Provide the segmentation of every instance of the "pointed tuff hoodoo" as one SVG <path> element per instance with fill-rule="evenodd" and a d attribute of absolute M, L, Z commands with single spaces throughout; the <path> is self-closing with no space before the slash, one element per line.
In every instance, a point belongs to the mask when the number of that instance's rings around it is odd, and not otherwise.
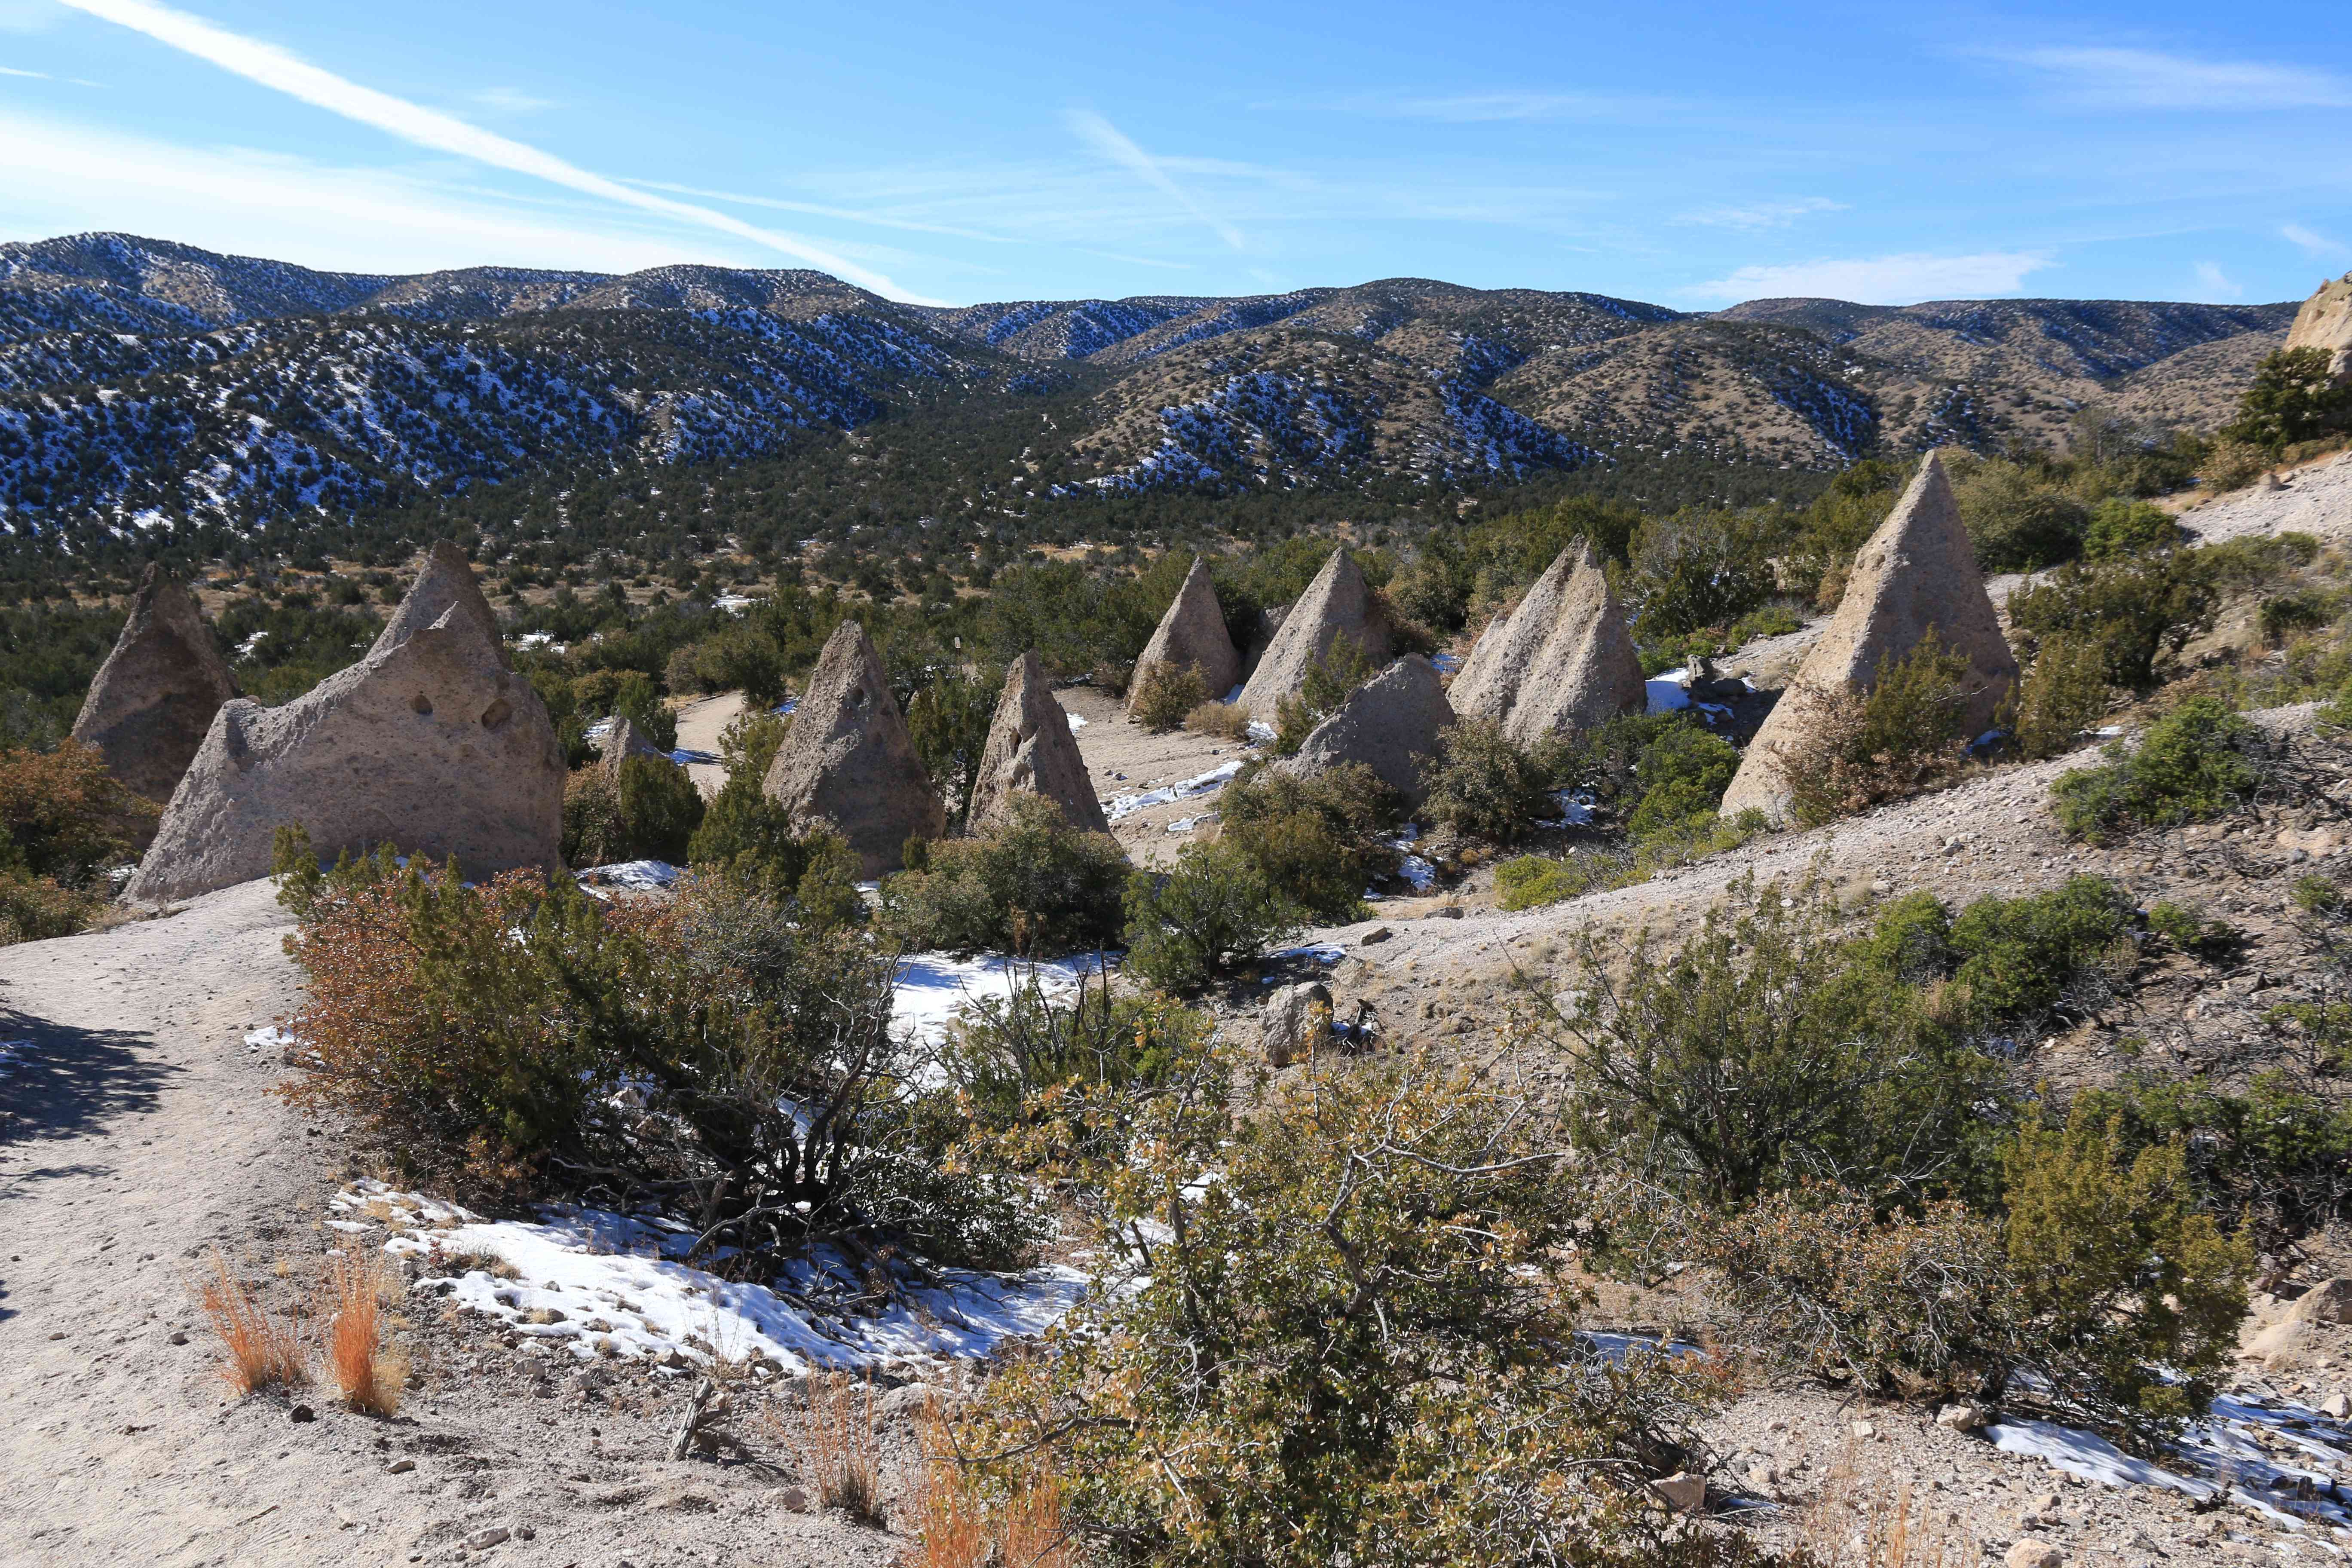
<path fill-rule="evenodd" d="M 480 589 L 469 561 L 453 542 L 436 541 L 426 552 L 422 570 L 369 650 L 372 657 L 407 640 L 416 630 L 438 624 L 452 607 L 460 607 L 486 632 L 500 668 L 511 668 L 511 661 L 501 637 L 496 616 Z"/>
<path fill-rule="evenodd" d="M 845 620 L 825 645 L 761 788 L 802 826 L 827 826 L 845 837 L 868 879 L 902 868 L 905 840 L 918 835 L 937 839 L 945 831 L 946 811 L 917 752 L 877 655 L 860 624 Z"/>
<path fill-rule="evenodd" d="M 2332 374 L 2340 381 L 2352 376 L 2352 272 L 2325 283 L 2300 308 L 2284 345 L 2285 349 L 2314 348 L 2328 352 Z"/>
<path fill-rule="evenodd" d="M 111 652 L 93 680 L 72 730 L 72 738 L 96 749 L 115 778 L 133 793 L 161 805 L 167 802 L 200 748 L 215 713 L 238 692 L 194 600 L 177 582 L 151 563 L 130 605 L 128 617 Z"/>
<path fill-rule="evenodd" d="M 1859 551 L 1839 608 L 1748 748 L 1719 808 L 1727 817 L 1752 807 L 1776 822 L 1787 819 L 1792 794 L 1789 771 L 1817 748 L 1822 710 L 1819 694 L 1870 689 L 1884 661 L 1906 656 L 1933 630 L 1937 642 L 1968 658 L 1970 699 L 1966 716 L 1970 734 L 1987 730 L 2019 674 L 1975 563 L 1970 542 L 1938 456 L 1931 452 L 1887 519 Z"/>
<path fill-rule="evenodd" d="M 1587 542 L 1580 541 L 1567 552 L 1575 559 L 1556 603 L 1551 628 L 1521 676 L 1506 723 L 1506 733 L 1517 743 L 1528 746 L 1547 734 L 1594 729 L 1621 713 L 1641 711 L 1646 705 L 1647 689 L 1638 653 L 1604 572 Z"/>
<path fill-rule="evenodd" d="M 651 742 L 627 715 L 614 717 L 610 727 L 597 743 L 601 765 L 607 771 L 616 774 L 625 760 L 633 755 L 647 756 L 667 762 L 673 761 L 669 753 L 663 752 Z"/>
<path fill-rule="evenodd" d="M 1012 797 L 1032 793 L 1055 802 L 1071 826 L 1086 831 L 1108 832 L 1108 822 L 1069 726 L 1068 717 L 1049 689 L 1039 655 L 1032 649 L 1014 663 L 995 710 L 976 776 L 968 823 L 974 835 L 1010 815 Z"/>
<path fill-rule="evenodd" d="M 1210 697 L 1222 699 L 1241 679 L 1241 658 L 1230 639 L 1211 576 L 1203 560 L 1196 556 L 1181 589 L 1161 619 L 1135 666 L 1129 688 L 1130 704 L 1142 689 L 1144 672 L 1157 665 L 1179 668 L 1189 665 L 1199 670 Z"/>
<path fill-rule="evenodd" d="M 1441 732 L 1457 719 L 1434 668 L 1419 655 L 1407 655 L 1355 690 L 1309 733 L 1297 753 L 1276 765 L 1303 779 L 1347 763 L 1364 763 L 1403 797 L 1407 809 L 1417 807 L 1427 795 L 1420 773 L 1423 761 L 1438 753 Z"/>
<path fill-rule="evenodd" d="M 1270 719 L 1281 700 L 1299 694 L 1310 672 L 1342 635 L 1353 639 L 1375 664 L 1385 663 L 1390 652 L 1389 628 L 1360 571 L 1344 548 L 1337 549 L 1285 617 L 1241 695 L 1240 703 L 1254 714 Z"/>
<path fill-rule="evenodd" d="M 1507 720 L 1530 667 L 1550 635 L 1576 559 L 1575 547 L 1564 549 L 1510 613 L 1496 616 L 1484 630 L 1447 690 L 1448 699 L 1458 715 Z"/>
<path fill-rule="evenodd" d="M 142 904 L 184 899 L 268 874 L 276 829 L 300 825 L 323 858 L 389 843 L 403 852 L 458 860 L 465 874 L 486 875 L 521 866 L 559 869 L 564 759 L 545 710 L 527 680 L 507 668 L 496 626 L 478 591 L 457 592 L 445 563 L 464 560 L 445 542 L 369 654 L 296 700 L 276 709 L 240 700 L 221 707 L 124 896 Z M 427 588 L 445 596 L 441 613 L 428 624 L 412 610 Z"/>

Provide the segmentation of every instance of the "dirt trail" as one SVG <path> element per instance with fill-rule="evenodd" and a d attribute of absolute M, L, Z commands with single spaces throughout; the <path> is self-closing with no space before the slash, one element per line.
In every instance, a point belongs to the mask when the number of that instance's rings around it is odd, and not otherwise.
<path fill-rule="evenodd" d="M 686 704 L 677 710 L 677 748 L 718 756 L 720 737 L 727 725 L 744 711 L 745 697 L 740 690 L 709 696 Z M 726 782 L 727 770 L 716 762 L 687 763 L 688 773 L 706 800 L 714 797 Z"/>

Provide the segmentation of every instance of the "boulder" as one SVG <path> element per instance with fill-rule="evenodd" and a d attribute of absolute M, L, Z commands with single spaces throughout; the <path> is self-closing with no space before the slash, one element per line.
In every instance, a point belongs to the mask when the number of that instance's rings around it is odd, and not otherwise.
<path fill-rule="evenodd" d="M 1009 815 L 1012 797 L 1023 794 L 1039 795 L 1057 804 L 1070 825 L 1087 831 L 1108 832 L 1108 825 L 1064 710 L 1048 686 L 1039 655 L 1033 648 L 1013 665 L 996 707 L 976 775 L 969 817 L 969 831 L 975 834 Z"/>
<path fill-rule="evenodd" d="M 278 709 L 240 699 L 220 708 L 124 896 L 146 905 L 185 898 L 268 874 L 276 829 L 299 824 L 325 858 L 388 843 L 404 853 L 457 860 L 467 874 L 487 875 L 523 866 L 559 870 L 564 762 L 552 725 L 530 683 L 506 666 L 496 625 L 478 594 L 449 594 L 441 615 L 428 625 L 402 613 L 362 659 Z M 457 558 L 453 546 L 436 545 L 436 561 Z M 439 575 L 431 565 L 418 590 Z"/>
<path fill-rule="evenodd" d="M 1527 657 L 1523 674 L 1517 678 L 1504 728 L 1508 738 L 1525 746 L 1552 732 L 1594 729 L 1621 713 L 1643 710 L 1648 696 L 1639 657 L 1606 574 L 1588 542 L 1580 540 L 1562 555 L 1575 558 L 1552 607 L 1549 631 L 1530 656 L 1523 656 L 1517 637 L 1503 652 L 1513 658 Z"/>
<path fill-rule="evenodd" d="M 1223 698 L 1241 679 L 1241 659 L 1231 640 L 1206 563 L 1196 556 L 1181 589 L 1166 611 L 1135 666 L 1129 687 L 1130 703 L 1142 688 L 1144 672 L 1156 666 L 1181 668 L 1188 665 L 1199 670 L 1210 697 Z"/>
<path fill-rule="evenodd" d="M 619 715 L 613 720 L 610 727 L 597 742 L 602 765 L 607 772 L 617 773 L 623 763 L 630 756 L 648 756 L 667 762 L 673 761 L 670 755 L 654 744 L 627 715 Z"/>
<path fill-rule="evenodd" d="M 1420 776 L 1423 760 L 1438 753 L 1441 732 L 1455 721 L 1455 714 L 1434 668 L 1419 655 L 1408 655 L 1354 690 L 1308 734 L 1297 753 L 1276 765 L 1298 777 L 1309 777 L 1346 763 L 1364 763 L 1403 797 L 1409 809 L 1418 806 L 1427 793 Z"/>
<path fill-rule="evenodd" d="M 1352 639 L 1376 665 L 1386 661 L 1390 647 L 1389 628 L 1360 569 L 1344 548 L 1337 549 L 1286 616 L 1240 695 L 1240 704 L 1254 714 L 1270 719 L 1281 700 L 1298 695 L 1310 672 L 1341 636 Z"/>
<path fill-rule="evenodd" d="M 1847 689 L 1868 690 L 1884 661 L 1906 656 L 1933 631 L 1937 641 L 1968 658 L 1966 721 L 1971 736 L 1990 727 L 1994 713 L 2017 679 L 2018 670 L 1975 563 L 1969 541 L 1938 455 L 1930 453 L 1886 520 L 1859 551 L 1839 606 L 1747 752 L 1719 808 L 1727 817 L 1753 807 L 1773 821 L 1786 821 L 1792 794 L 1789 772 L 1817 748 L 1826 697 Z"/>
<path fill-rule="evenodd" d="M 2325 282 L 2300 308 L 2284 345 L 2284 349 L 2315 348 L 2326 350 L 2330 355 L 2330 369 L 2339 381 L 2352 375 L 2352 272 L 2344 277 Z"/>
<path fill-rule="evenodd" d="M 1333 996 L 1328 988 L 1318 981 L 1282 987 L 1268 999 L 1264 1013 L 1261 1034 L 1266 1064 L 1278 1068 L 1328 1049 L 1332 1043 Z"/>
<path fill-rule="evenodd" d="M 2352 1324 L 2352 1278 L 2331 1278 L 2314 1286 L 2294 1300 L 2286 1315 L 2287 1321 L 2307 1323 Z"/>
<path fill-rule="evenodd" d="M 860 624 L 845 620 L 825 644 L 761 787 L 802 826 L 825 826 L 839 833 L 858 856 L 864 877 L 872 878 L 902 868 L 904 843 L 911 837 L 940 837 L 945 831 L 946 814 L 887 684 L 881 660 Z"/>
<path fill-rule="evenodd" d="M 217 711 L 238 692 L 194 601 L 178 583 L 151 563 L 132 600 L 116 644 L 92 682 L 71 732 L 72 738 L 99 751 L 111 774 L 129 791 L 161 805 L 166 803 L 199 750 Z"/>

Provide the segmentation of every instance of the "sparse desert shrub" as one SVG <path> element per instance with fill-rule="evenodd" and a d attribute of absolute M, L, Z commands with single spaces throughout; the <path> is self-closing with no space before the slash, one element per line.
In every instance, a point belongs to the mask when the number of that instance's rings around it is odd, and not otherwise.
<path fill-rule="evenodd" d="M 1051 957 L 1117 942 L 1123 922 L 1122 900 L 1129 869 L 1127 856 L 1114 837 L 1073 827 L 1055 803 L 1036 795 L 1013 795 L 1009 817 L 971 838 L 940 840 L 926 851 L 927 868 L 908 870 L 884 882 L 877 921 L 879 931 L 908 952 L 936 949 L 995 951 L 1030 957 Z"/>
<path fill-rule="evenodd" d="M 878 1528 L 884 1521 L 880 1494 L 878 1443 L 874 1422 L 872 1377 L 856 1378 L 846 1373 L 815 1373 L 807 1379 L 807 1410 L 798 1440 L 801 1473 L 814 1491 L 820 1508 L 840 1508 L 859 1523 Z"/>
<path fill-rule="evenodd" d="M 2137 949 L 2129 935 L 2134 915 L 2133 900 L 2119 885 L 2100 877 L 2075 877 L 2052 891 L 2009 900 L 1991 896 L 1973 902 L 1952 921 L 1944 941 L 1955 963 L 1951 977 L 1971 1017 L 1988 1026 L 2039 1017 L 2079 987 L 2089 986 L 2100 1003 L 2137 963 Z"/>
<path fill-rule="evenodd" d="M 2218 601 L 2210 563 L 2203 551 L 2160 551 L 2092 565 L 2073 562 L 2062 567 L 2046 582 L 2011 595 L 2009 607 L 2012 625 L 2021 631 L 2045 637 L 2061 632 L 2095 643 L 2104 651 L 2108 682 L 2137 690 L 2152 683 L 2157 660 L 2178 654 L 2189 639 L 2211 627 Z"/>
<path fill-rule="evenodd" d="M 2094 562 L 2131 556 L 2174 546 L 2180 538 L 2180 528 L 2171 514 L 2153 504 L 2113 496 L 2093 508 L 2083 542 L 2083 554 Z"/>
<path fill-rule="evenodd" d="M 1969 465 L 1953 488 L 1979 566 L 1990 572 L 2032 572 L 2068 559 L 2079 552 L 2091 519 L 2089 509 L 2065 490 L 2037 482 L 2024 468 L 2000 458 Z"/>
<path fill-rule="evenodd" d="M 1252 717 L 1250 711 L 1237 703 L 1213 699 L 1197 705 L 1185 714 L 1182 726 L 1187 731 L 1233 742 L 1240 742 L 1247 738 Z"/>
<path fill-rule="evenodd" d="M 1529 855 L 1498 862 L 1495 873 L 1499 906 L 1507 911 L 1515 911 L 1556 902 L 1586 891 L 1592 882 L 1588 871 L 1566 860 Z"/>
<path fill-rule="evenodd" d="M 1778 531 L 1769 515 L 1685 507 L 1669 516 L 1643 518 L 1629 542 L 1629 564 L 1621 590 L 1640 642 L 1653 643 L 1702 628 L 1728 626 L 1769 601 L 1778 586 L 1770 559 Z"/>
<path fill-rule="evenodd" d="M 1281 757 L 1296 754 L 1312 731 L 1352 692 L 1379 671 L 1379 667 L 1355 637 L 1345 635 L 1335 637 L 1322 656 L 1309 667 L 1299 694 L 1277 700 L 1274 752 Z"/>
<path fill-rule="evenodd" d="M 705 803 L 687 770 L 664 758 L 635 755 L 622 759 L 615 769 L 600 761 L 574 773 L 567 782 L 564 797 L 563 856 L 568 865 L 591 866 L 647 858 L 680 864 L 688 858 L 691 842 L 706 814 Z"/>
<path fill-rule="evenodd" d="M 2053 812 L 2068 835 L 2098 843 L 2145 827 L 2165 827 L 2210 819 L 2245 807 L 2264 776 L 2270 743 L 2258 728 L 2216 699 L 2194 698 L 2148 726 L 2136 749 L 2114 743 L 2105 749 L 2103 764 L 2065 773 L 2053 784 Z"/>
<path fill-rule="evenodd" d="M 1867 694 L 1853 689 L 1793 694 L 1782 700 L 1812 700 L 1821 710 L 1815 747 L 1806 754 L 1784 759 L 1783 768 L 1791 786 L 1791 814 L 1801 825 L 1815 826 L 1885 802 L 1907 797 L 1957 774 L 1965 758 L 1969 668 L 1966 658 L 1936 643 L 1931 634 L 1906 654 L 1883 662 Z"/>
<path fill-rule="evenodd" d="M 223 1375 L 241 1395 L 277 1386 L 299 1386 L 308 1381 L 307 1357 L 291 1325 L 268 1314 L 247 1288 L 233 1273 L 226 1257 L 215 1250 L 211 1271 L 199 1284 L 200 1304 L 224 1351 Z"/>
<path fill-rule="evenodd" d="M 396 1412 L 406 1363 L 384 1343 L 383 1299 L 393 1287 L 376 1256 L 350 1250 L 332 1258 L 322 1287 L 328 1325 L 325 1340 L 326 1361 L 339 1390 L 351 1409 L 384 1417 Z"/>
<path fill-rule="evenodd" d="M 1554 814 L 1549 794 L 1555 785 L 1559 748 L 1545 747 L 1542 755 L 1514 743 L 1496 720 L 1472 717 L 1442 731 L 1440 753 L 1422 764 L 1426 795 L 1419 815 L 1431 822 L 1451 825 L 1466 836 L 1491 843 L 1510 844 L 1523 837 L 1536 820 Z"/>
<path fill-rule="evenodd" d="M 1400 857 L 1380 836 L 1395 826 L 1401 805 L 1395 795 L 1367 765 L 1341 764 L 1307 780 L 1265 766 L 1249 770 L 1227 787 L 1220 800 L 1221 840 L 1233 846 L 1265 875 L 1279 895 L 1317 918 L 1335 922 L 1352 919 L 1362 907 L 1362 892 L 1372 879 L 1395 873 Z"/>
<path fill-rule="evenodd" d="M 1212 696 L 1197 666 L 1160 663 L 1148 668 L 1138 683 L 1128 710 L 1133 721 L 1150 731 L 1160 732 L 1176 729 Z"/>
<path fill-rule="evenodd" d="M 1047 1115 L 1055 1088 L 1074 1082 L 1097 1089 L 1157 1081 L 1208 1033 L 1209 1022 L 1200 1014 L 1161 996 L 1112 998 L 1107 973 L 1092 986 L 1081 981 L 1075 996 L 1066 1003 L 1040 987 L 1033 974 L 1003 994 L 979 994 L 965 1009 L 939 1058 L 943 1075 L 968 1110 L 961 1112 L 980 1127 L 999 1131 L 1041 1121 Z"/>
<path fill-rule="evenodd" d="M 99 752 L 68 739 L 49 752 L 17 750 L 0 752 L 0 945 L 75 934 L 101 918 L 109 903 L 103 872 L 136 858 L 131 836 L 152 826 L 160 808 L 123 788 L 106 769 Z"/>
<path fill-rule="evenodd" d="M 2084 731 L 2104 716 L 2107 700 L 2106 653 L 2095 640 L 2061 632 L 2045 638 L 2020 686 L 2012 728 L 2017 751 L 2026 760 L 2041 760 L 2071 750 Z"/>
<path fill-rule="evenodd" d="M 2274 460 L 2264 447 L 2241 439 L 2224 438 L 2214 441 L 2209 448 L 2199 475 L 2207 489 L 2217 495 L 2244 489 L 2269 469 Z"/>
<path fill-rule="evenodd" d="M 2148 930 L 2172 945 L 2178 952 L 2208 962 L 2222 962 L 2242 950 L 2245 942 L 2244 935 L 2221 920 L 2202 916 L 2193 910 L 2172 900 L 2159 900 L 2147 909 Z"/>
<path fill-rule="evenodd" d="M 1296 936 L 1304 926 L 1300 911 L 1276 890 L 1270 878 L 1236 846 L 1223 842 L 1186 845 L 1173 872 L 1163 876 L 1140 870 L 1129 879 L 1126 899 L 1128 957 L 1125 969 L 1150 984 L 1179 994 L 1199 989 L 1222 973 L 1256 960 L 1271 948 Z"/>
<path fill-rule="evenodd" d="M 101 889 L 64 887 L 52 879 L 0 871 L 0 945 L 68 936 L 85 931 L 107 915 L 109 901 Z"/>
<path fill-rule="evenodd" d="M 2335 619 L 2342 608 L 2340 595 L 2315 589 L 2266 596 L 2257 609 L 2257 626 L 2263 643 L 2272 647 L 2283 647 L 2293 634 L 2325 626 Z"/>
<path fill-rule="evenodd" d="M 2204 1212 L 2244 1220 L 2245 1234 L 2266 1251 L 2352 1209 L 2352 1111 L 2326 1081 L 2335 1066 L 2325 1061 L 2315 1075 L 2274 1069 L 2257 1074 L 2242 1090 L 2220 1088 L 2205 1079 L 2129 1072 L 2111 1088 L 2086 1091 L 2074 1103 L 2076 1113 L 2119 1129 L 2122 1152 L 2134 1155 L 2152 1144 L 2178 1143 L 2184 1149 Z M 2318 1034 L 2343 1021 L 2315 1017 L 2310 1004 L 2274 1010 L 2272 1023 L 2292 1022 Z"/>

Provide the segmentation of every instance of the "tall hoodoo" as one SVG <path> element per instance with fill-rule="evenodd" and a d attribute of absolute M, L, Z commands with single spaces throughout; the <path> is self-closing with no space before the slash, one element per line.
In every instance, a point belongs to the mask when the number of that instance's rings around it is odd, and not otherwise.
<path fill-rule="evenodd" d="M 2329 353 L 2331 372 L 2339 381 L 2352 376 L 2352 272 L 2324 283 L 2300 308 L 2284 345 L 2285 349 L 2317 348 Z"/>
<path fill-rule="evenodd" d="M 600 764 L 606 772 L 617 774 L 623 763 L 631 756 L 646 756 L 667 762 L 673 761 L 672 757 L 653 743 L 626 714 L 614 716 L 609 727 L 597 742 Z"/>
<path fill-rule="evenodd" d="M 1296 696 L 1303 689 L 1309 673 L 1342 636 L 1352 639 L 1376 665 L 1387 661 L 1391 644 L 1389 626 L 1361 572 L 1344 548 L 1336 550 L 1285 617 L 1241 695 L 1240 702 L 1256 715 L 1271 718 L 1281 700 Z"/>
<path fill-rule="evenodd" d="M 1141 690 L 1145 672 L 1157 666 L 1181 668 L 1189 665 L 1199 670 L 1210 696 L 1223 698 L 1240 679 L 1241 658 L 1231 641 L 1209 570 L 1197 555 L 1179 592 L 1160 621 L 1135 666 L 1129 688 L 1130 704 Z"/>
<path fill-rule="evenodd" d="M 870 879 L 902 868 L 904 842 L 911 837 L 940 837 L 947 816 L 889 688 L 881 661 L 859 622 L 845 621 L 827 641 L 765 779 L 762 790 L 803 826 L 824 826 L 841 834 L 859 858 L 864 875 Z"/>
<path fill-rule="evenodd" d="M 1433 666 L 1418 655 L 1407 655 L 1354 690 L 1308 734 L 1297 754 L 1275 765 L 1299 777 L 1310 777 L 1345 763 L 1364 763 L 1403 798 L 1408 810 L 1420 805 L 1427 793 L 1420 773 L 1423 761 L 1439 753 L 1441 733 L 1457 719 Z"/>
<path fill-rule="evenodd" d="M 1859 551 L 1840 606 L 1746 752 L 1720 808 L 1726 816 L 1756 808 L 1774 821 L 1786 821 L 1791 799 L 1790 773 L 1822 742 L 1823 697 L 1846 689 L 1869 690 L 1884 663 L 1910 654 L 1927 636 L 1968 659 L 1966 720 L 1971 735 L 1990 728 L 1997 710 L 2017 679 L 2019 667 L 2001 633 L 1938 454 L 1930 453 L 1890 515 Z"/>
<path fill-rule="evenodd" d="M 452 541 L 436 541 L 425 553 L 423 568 L 370 648 L 371 657 L 406 641 L 416 630 L 440 623 L 450 609 L 459 608 L 486 632 L 499 668 L 511 669 L 511 660 L 500 636 L 497 617 L 479 586 L 469 561 Z"/>
<path fill-rule="evenodd" d="M 1575 568 L 1575 550 L 1565 548 L 1510 612 L 1498 615 L 1486 626 L 1447 690 L 1448 699 L 1458 715 L 1507 720 L 1529 668 L 1553 629 L 1570 578 Z"/>
<path fill-rule="evenodd" d="M 129 607 L 128 617 L 113 648 L 91 684 L 72 730 L 72 738 L 98 750 L 113 776 L 131 792 L 161 805 L 167 802 L 200 749 L 216 711 L 237 695 L 236 683 L 191 595 L 157 565 L 151 563 Z"/>
<path fill-rule="evenodd" d="M 478 591 L 457 593 L 447 580 L 451 560 L 471 579 L 454 546 L 440 544 L 425 574 L 367 656 L 293 701 L 275 709 L 240 699 L 219 709 L 125 896 L 144 904 L 185 898 L 268 874 L 277 828 L 300 825 L 322 857 L 389 844 L 404 853 L 457 859 L 464 873 L 480 876 L 525 866 L 559 870 L 564 763 L 553 728 L 530 683 L 507 667 L 496 626 Z M 447 596 L 432 622 L 410 611 L 428 586 Z"/>
<path fill-rule="evenodd" d="M 977 771 L 968 823 L 975 834 L 1010 815 L 1012 797 L 1033 793 L 1055 802 L 1071 826 L 1087 831 L 1108 832 L 1108 824 L 1069 726 L 1068 717 L 1050 689 L 1039 655 L 1033 648 L 1013 664 L 999 700 Z"/>
<path fill-rule="evenodd" d="M 1606 574 L 1587 541 L 1580 541 L 1562 555 L 1575 558 L 1554 607 L 1551 628 L 1520 678 L 1506 722 L 1506 733 L 1515 742 L 1525 746 L 1551 732 L 1595 729 L 1619 714 L 1643 710 L 1648 693 L 1639 655 Z"/>

